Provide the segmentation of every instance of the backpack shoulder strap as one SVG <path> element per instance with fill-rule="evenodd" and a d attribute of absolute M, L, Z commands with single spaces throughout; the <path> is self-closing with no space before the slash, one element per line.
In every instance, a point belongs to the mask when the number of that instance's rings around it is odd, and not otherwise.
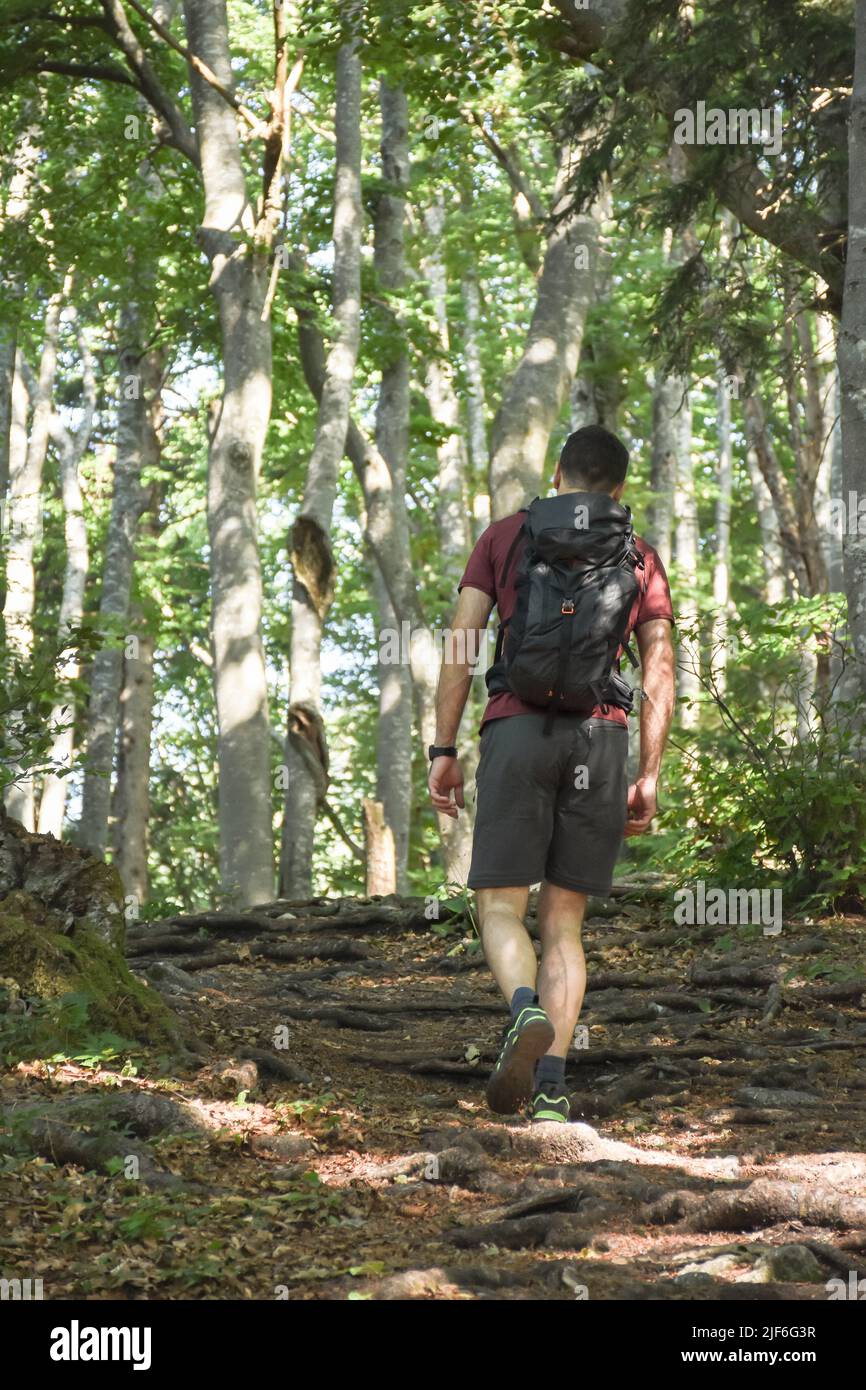
<path fill-rule="evenodd" d="M 515 555 L 519 544 L 525 535 L 525 527 L 526 523 L 524 521 L 518 529 L 507 554 L 505 563 L 502 574 L 502 587 L 506 585 Z M 520 508 L 520 512 L 528 515 L 529 511 L 528 507 Z"/>

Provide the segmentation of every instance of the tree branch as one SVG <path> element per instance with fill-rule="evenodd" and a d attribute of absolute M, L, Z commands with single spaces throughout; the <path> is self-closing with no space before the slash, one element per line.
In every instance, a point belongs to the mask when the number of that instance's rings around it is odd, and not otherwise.
<path fill-rule="evenodd" d="M 130 68 L 137 80 L 135 85 L 157 114 L 163 118 L 171 135 L 171 143 L 198 168 L 199 158 L 196 141 L 180 107 L 163 88 L 142 46 L 130 25 L 121 0 L 101 0 L 111 38 L 123 53 Z"/>
<path fill-rule="evenodd" d="M 51 60 L 39 62 L 35 70 L 41 72 L 51 73 L 79 78 L 83 80 L 109 81 L 126 85 L 138 90 L 137 85 L 130 75 L 117 65 L 109 63 L 84 64 Z"/>
<path fill-rule="evenodd" d="M 238 100 L 229 87 L 222 83 L 213 70 L 188 48 L 175 39 L 167 29 L 137 0 L 127 0 L 130 5 L 158 36 L 165 43 L 187 62 L 244 120 L 253 132 L 259 136 L 267 136 L 267 127 L 255 113 Z"/>

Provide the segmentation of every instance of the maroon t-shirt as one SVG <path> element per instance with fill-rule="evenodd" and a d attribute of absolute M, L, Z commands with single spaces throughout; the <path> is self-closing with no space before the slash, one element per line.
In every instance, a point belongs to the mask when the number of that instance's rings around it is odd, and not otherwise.
<path fill-rule="evenodd" d="M 471 554 L 458 588 L 469 586 L 487 593 L 496 603 L 500 623 L 511 618 L 517 598 L 514 582 L 519 568 L 519 548 L 513 557 L 507 581 L 503 586 L 503 571 L 512 544 L 525 518 L 525 513 L 516 513 L 489 526 L 480 537 Z M 656 550 L 637 536 L 636 543 L 644 559 L 644 568 L 635 572 L 642 589 L 634 602 L 628 621 L 626 640 L 637 626 L 654 619 L 665 619 L 673 623 L 674 617 L 669 585 L 663 564 Z M 502 692 L 489 697 L 482 721 L 518 714 L 537 713 L 538 708 L 525 703 L 509 692 Z M 626 711 L 609 705 L 606 712 L 598 705 L 593 711 L 592 717 L 604 718 L 623 725 L 627 724 Z"/>

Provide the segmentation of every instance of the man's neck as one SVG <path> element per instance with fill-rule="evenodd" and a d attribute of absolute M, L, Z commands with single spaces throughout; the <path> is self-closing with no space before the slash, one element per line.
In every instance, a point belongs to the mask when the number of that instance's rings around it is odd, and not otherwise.
<path fill-rule="evenodd" d="M 557 491 L 557 496 L 582 492 L 592 492 L 610 497 L 614 497 L 612 493 L 605 490 L 600 490 L 588 489 L 583 487 L 573 486 L 566 486 L 560 485 Z"/>

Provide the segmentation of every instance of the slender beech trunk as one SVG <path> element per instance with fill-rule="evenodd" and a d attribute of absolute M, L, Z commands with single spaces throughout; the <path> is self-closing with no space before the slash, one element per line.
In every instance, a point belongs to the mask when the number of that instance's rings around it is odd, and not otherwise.
<path fill-rule="evenodd" d="M 342 45 L 337 56 L 336 101 L 336 161 L 334 225 L 333 318 L 337 329 L 326 361 L 315 436 L 301 508 L 291 533 L 294 580 L 292 603 L 291 680 L 286 757 L 288 772 L 280 872 L 281 892 L 294 898 L 310 895 L 315 829 L 327 779 L 327 758 L 321 709 L 321 646 L 323 625 L 333 594 L 333 560 L 329 538 L 340 463 L 344 452 L 360 333 L 360 279 L 363 218 L 360 183 L 361 155 L 361 68 L 356 40 Z"/>
<path fill-rule="evenodd" d="M 456 582 L 464 566 L 471 543 L 468 502 L 466 446 L 462 434 L 459 405 L 450 358 L 451 348 L 447 306 L 448 289 L 444 258 L 445 214 L 444 198 L 440 192 L 436 199 L 424 212 L 424 225 L 430 247 L 422 262 L 432 308 L 436 351 L 427 364 L 425 376 L 425 392 L 432 417 L 443 433 L 442 441 L 437 447 L 437 481 L 439 545 L 448 582 Z"/>
<path fill-rule="evenodd" d="M 548 236 L 537 284 L 536 302 L 521 359 L 506 386 L 492 427 L 489 489 L 494 520 L 516 512 L 540 487 L 551 433 L 570 390 L 579 359 L 587 313 L 593 297 L 598 250 L 599 221 L 597 211 L 586 214 L 570 213 L 556 222 Z M 568 144 L 561 149 L 552 211 L 562 212 L 568 201 L 567 185 L 576 155 Z"/>
<path fill-rule="evenodd" d="M 11 451 L 15 451 L 11 433 L 15 425 L 15 403 L 13 399 L 15 389 L 20 301 L 24 287 L 20 268 L 7 258 L 0 270 L 0 396 L 0 508 L 4 506 L 12 468 Z M 29 100 L 25 102 L 23 124 L 9 167 L 2 170 L 4 184 L 7 190 L 4 207 L 0 211 L 0 223 L 7 232 L 25 228 L 30 210 L 30 197 L 34 173 L 39 156 L 39 127 L 35 118 L 35 103 Z M 0 568 L 0 607 L 5 601 L 5 575 Z"/>
<path fill-rule="evenodd" d="M 99 615 L 107 640 L 95 657 L 91 673 L 87 726 L 87 757 L 78 840 L 93 853 L 104 854 L 108 846 L 112 774 L 117 733 L 123 664 L 123 644 L 126 640 L 136 534 L 146 499 L 141 483 L 142 470 L 154 457 L 150 416 L 153 400 L 159 391 L 162 368 L 160 353 L 144 349 L 140 306 L 130 299 L 120 311 L 119 398 L 117 414 L 117 442 L 113 492 L 104 563 Z"/>
<path fill-rule="evenodd" d="M 857 0 L 855 11 L 855 66 L 849 125 L 849 225 L 842 318 L 838 346 L 841 404 L 843 497 L 847 503 L 853 493 L 856 507 L 866 498 L 866 0 Z M 845 589 L 848 601 L 848 625 L 856 672 L 862 692 L 866 695 L 866 535 L 850 514 L 843 538 Z"/>
<path fill-rule="evenodd" d="M 819 375 L 816 367 L 810 321 L 802 310 L 795 314 L 793 325 L 789 317 L 783 331 L 787 368 L 785 374 L 785 386 L 791 438 L 796 464 L 795 499 L 800 545 L 806 567 L 810 594 L 815 595 L 826 592 L 827 579 L 822 544 L 815 513 L 815 492 L 823 449 L 823 414 L 821 409 Z M 795 330 L 803 362 L 802 375 L 797 367 L 794 340 Z"/>
<path fill-rule="evenodd" d="M 650 487 L 652 498 L 648 513 L 647 538 L 658 552 L 666 569 L 671 566 L 674 519 L 674 506 L 677 472 L 677 450 L 679 439 L 678 411 L 683 400 L 684 384 L 681 378 L 666 376 L 657 371 L 654 379 L 652 395 L 652 436 L 650 470 Z"/>
<path fill-rule="evenodd" d="M 770 492 L 760 468 L 755 450 L 749 447 L 746 458 L 759 524 L 762 560 L 765 578 L 764 597 L 768 605 L 780 604 L 785 600 L 788 587 L 784 553 L 780 537 L 778 521 Z"/>
<path fill-rule="evenodd" d="M 687 394 L 683 394 L 675 420 L 676 450 L 674 558 L 678 595 L 678 618 L 684 635 L 679 642 L 678 694 L 684 702 L 680 717 L 685 728 L 697 725 L 699 712 L 695 701 L 700 691 L 700 646 L 698 634 L 699 611 L 697 594 L 698 578 L 699 521 L 691 448 L 692 444 L 691 409 Z"/>
<path fill-rule="evenodd" d="M 33 618 L 36 602 L 35 552 L 41 530 L 43 471 L 48 449 L 50 420 L 53 413 L 53 395 L 57 364 L 57 351 L 61 310 L 71 282 L 67 275 L 62 290 L 50 299 L 46 312 L 43 343 L 38 374 L 33 393 L 30 434 L 23 460 L 17 459 L 15 469 L 10 478 L 9 513 L 12 524 L 7 542 L 5 603 L 3 612 L 9 653 L 24 666 L 31 660 L 33 649 Z M 31 831 L 35 829 L 35 790 L 33 777 L 22 777 L 8 788 L 5 799 L 7 812 Z"/>
<path fill-rule="evenodd" d="M 836 335 L 834 322 L 827 316 L 818 314 L 816 318 L 816 355 L 815 362 L 820 400 L 820 420 L 821 454 L 815 487 L 815 512 L 827 577 L 828 592 L 843 592 L 842 532 L 835 524 L 831 511 L 831 499 L 841 497 L 841 435 L 839 417 L 839 386 L 836 362 Z"/>
<path fill-rule="evenodd" d="M 412 792 L 413 700 L 411 673 L 401 653 L 397 661 L 383 660 L 381 646 L 378 663 L 379 713 L 377 728 L 377 800 L 382 804 L 386 833 L 376 837 L 378 865 L 393 850 L 394 863 L 388 877 L 401 895 L 409 890 L 407 874 Z M 374 220 L 374 266 L 383 290 L 398 293 L 406 284 L 405 239 L 406 196 L 409 180 L 408 102 L 404 90 L 390 87 L 384 80 L 380 84 L 381 139 L 380 146 L 383 179 L 390 186 L 377 197 Z M 395 345 L 383 364 L 375 421 L 375 442 L 391 473 L 395 493 L 405 494 L 409 438 L 410 389 L 409 357 L 398 314 L 390 314 Z M 398 628 L 396 614 L 374 552 L 368 541 L 373 589 L 381 636 Z M 402 544 L 409 554 L 408 522 L 404 507 L 395 518 L 395 523 L 408 528 Z"/>
<path fill-rule="evenodd" d="M 486 486 L 489 466 L 489 456 L 487 436 L 485 388 L 480 345 L 481 293 L 478 278 L 474 268 L 467 266 L 461 276 L 461 297 L 463 310 L 462 341 L 466 389 L 465 398 L 469 460 L 474 484 L 473 494 Z"/>
<path fill-rule="evenodd" d="M 423 214 L 429 249 L 422 262 L 433 312 L 437 353 L 428 360 L 425 377 L 425 392 L 432 417 L 444 434 L 437 448 L 437 480 L 439 549 L 448 590 L 456 591 L 472 542 L 467 474 L 468 458 L 462 431 L 459 402 L 450 360 L 451 346 L 447 307 L 448 287 L 443 248 L 445 233 L 445 204 L 441 192 Z M 442 845 L 445 882 L 463 886 L 468 874 L 473 828 L 471 807 L 468 803 L 465 813 L 450 821 Z M 475 730 L 467 728 L 459 743 L 464 772 L 472 775 L 470 764 L 475 748 Z"/>
<path fill-rule="evenodd" d="M 214 684 L 218 723 L 220 863 L 223 892 L 247 905 L 273 896 L 273 854 L 268 697 L 262 634 L 262 584 L 257 528 L 256 491 L 271 408 L 272 374 L 271 324 L 266 312 L 270 240 L 262 234 L 248 195 L 236 115 L 218 91 L 191 67 L 190 75 L 199 159 L 204 190 L 204 210 L 198 237 L 212 268 L 210 284 L 218 309 L 222 346 L 223 391 L 209 443 L 207 512 L 210 544 L 211 608 Z M 231 91 L 233 82 L 225 0 L 185 0 L 184 9 L 189 46 Z"/>
<path fill-rule="evenodd" d="M 796 510 L 788 481 L 777 455 L 768 428 L 763 403 L 757 395 L 750 395 L 743 400 L 743 417 L 746 436 L 771 497 L 775 512 L 786 565 L 799 592 L 805 595 L 810 591 L 808 572 L 801 546 Z"/>
<path fill-rule="evenodd" d="M 717 430 L 719 454 L 717 479 L 718 491 L 715 512 L 715 530 L 716 538 L 713 569 L 714 616 L 711 649 L 711 666 L 717 687 L 722 694 L 725 690 L 728 649 L 728 625 L 730 598 L 730 552 L 733 469 L 730 398 L 726 388 L 727 377 L 721 368 L 717 388 Z"/>
<path fill-rule="evenodd" d="M 82 622 L 89 558 L 88 539 L 78 467 L 90 441 L 96 405 L 96 382 L 91 355 L 84 332 L 80 331 L 78 336 L 83 378 L 83 417 L 73 436 L 55 414 L 52 421 L 52 436 L 59 452 L 66 558 L 58 627 L 59 642 L 63 643 L 68 633 Z M 81 675 L 77 650 L 66 650 L 59 674 L 61 683 L 70 693 L 55 703 L 51 716 L 51 726 L 56 730 L 50 759 L 59 770 L 71 768 L 74 752 L 74 723 L 75 699 L 71 686 Z M 44 778 L 40 797 L 37 828 L 39 833 L 62 837 L 68 778 L 53 771 Z"/>
<path fill-rule="evenodd" d="M 113 862 L 119 872 L 126 895 L 133 897 L 138 908 L 146 904 L 148 893 L 148 835 L 150 810 L 149 787 L 154 695 L 154 643 L 152 634 L 146 629 L 144 612 L 135 606 L 130 613 L 130 626 L 136 629 L 137 639 L 134 649 L 124 657 L 120 712 L 117 773 L 112 810 Z"/>
<path fill-rule="evenodd" d="M 399 660 L 408 655 L 417 720 L 423 746 L 435 742 L 435 699 L 440 661 L 435 638 L 426 620 L 417 587 L 408 541 L 409 533 L 404 492 L 395 488 L 388 465 L 376 446 L 350 416 L 345 448 L 362 489 L 366 514 L 365 533 L 392 602 L 399 627 Z M 301 363 L 310 391 L 317 400 L 321 397 L 325 375 L 324 343 L 309 305 L 300 300 L 295 303 Z M 449 830 L 450 817 L 437 816 L 439 833 L 444 843 Z M 302 262 L 296 257 L 293 266 L 300 270 Z"/>

